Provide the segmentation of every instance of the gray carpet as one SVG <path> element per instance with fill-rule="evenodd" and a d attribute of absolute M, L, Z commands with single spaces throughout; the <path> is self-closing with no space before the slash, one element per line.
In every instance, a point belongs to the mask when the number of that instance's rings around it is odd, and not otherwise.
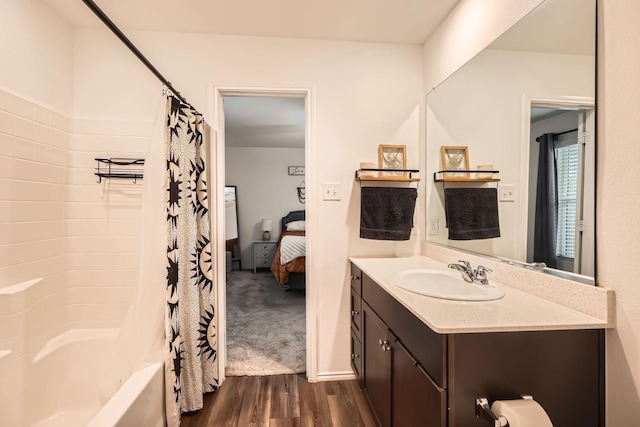
<path fill-rule="evenodd" d="M 249 271 L 234 271 L 228 273 L 227 282 L 227 357 L 226 376 L 255 375 L 269 375 L 305 372 L 305 295 L 303 290 L 283 291 L 270 272 L 260 272 L 255 274 Z"/>

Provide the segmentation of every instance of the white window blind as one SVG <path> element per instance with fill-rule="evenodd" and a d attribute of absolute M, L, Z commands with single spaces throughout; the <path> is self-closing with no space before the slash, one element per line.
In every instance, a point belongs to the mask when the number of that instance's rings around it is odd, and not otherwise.
<path fill-rule="evenodd" d="M 556 157 L 558 185 L 558 218 L 557 241 L 557 255 L 569 258 L 574 258 L 575 254 L 575 241 L 576 211 L 579 156 L 578 144 L 572 144 L 570 145 L 560 146 L 556 148 Z"/>

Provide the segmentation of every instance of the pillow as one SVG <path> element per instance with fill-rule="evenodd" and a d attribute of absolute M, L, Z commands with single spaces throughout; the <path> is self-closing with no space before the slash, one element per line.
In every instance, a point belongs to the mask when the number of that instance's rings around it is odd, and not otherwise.
<path fill-rule="evenodd" d="M 305 231 L 305 220 L 300 220 L 298 221 L 293 221 L 287 224 L 286 227 L 287 231 Z"/>

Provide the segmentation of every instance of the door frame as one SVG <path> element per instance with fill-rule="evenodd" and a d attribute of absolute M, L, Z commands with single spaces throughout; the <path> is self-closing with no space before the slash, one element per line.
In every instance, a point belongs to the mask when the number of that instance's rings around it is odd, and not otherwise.
<path fill-rule="evenodd" d="M 306 375 L 309 382 L 317 382 L 317 347 L 317 316 L 316 265 L 313 261 L 317 252 L 315 238 L 317 203 L 315 192 L 317 178 L 316 169 L 313 159 L 317 158 L 313 141 L 314 119 L 314 97 L 312 88 L 221 86 L 209 84 L 209 104 L 211 123 L 210 163 L 214 168 L 210 177 L 211 183 L 209 192 L 211 196 L 210 203 L 213 211 L 211 233 L 211 241 L 213 242 L 214 276 L 217 284 L 226 283 L 224 226 L 224 207 L 225 165 L 225 141 L 223 96 L 254 96 L 293 97 L 305 99 L 305 167 L 306 199 L 305 203 L 307 231 L 306 282 L 305 314 L 306 336 Z M 217 330 L 219 379 L 220 385 L 226 379 L 225 371 L 227 362 L 226 299 L 226 286 L 216 286 L 217 312 Z"/>

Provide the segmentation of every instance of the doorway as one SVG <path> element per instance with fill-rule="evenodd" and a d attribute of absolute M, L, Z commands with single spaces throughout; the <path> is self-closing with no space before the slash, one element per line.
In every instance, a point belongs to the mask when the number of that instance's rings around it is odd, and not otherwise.
<path fill-rule="evenodd" d="M 229 314 L 229 303 L 236 305 L 238 284 L 261 284 L 249 288 L 252 293 L 260 285 L 273 294 L 266 299 L 272 302 L 276 300 L 291 301 L 296 292 L 285 292 L 275 280 L 266 261 L 261 259 L 256 262 L 256 248 L 277 246 L 281 218 L 291 211 L 309 211 L 303 199 L 298 197 L 309 176 L 308 164 L 310 139 L 309 90 L 247 90 L 215 88 L 214 105 L 217 128 L 214 135 L 216 142 L 213 154 L 217 166 L 216 187 L 220 196 L 220 188 L 233 185 L 237 187 L 238 254 L 239 262 L 233 264 L 231 270 L 225 266 L 227 255 L 218 254 L 217 282 L 224 285 L 231 276 L 232 293 L 226 286 L 218 286 L 219 314 L 218 334 L 220 370 L 223 379 L 232 354 L 229 347 L 234 338 L 232 327 L 236 327 L 238 311 Z M 308 319 L 312 316 L 313 285 L 308 270 L 303 275 L 305 283 L 302 302 L 304 311 L 298 321 L 303 331 L 303 355 L 307 376 L 312 378 L 315 358 L 314 350 L 310 344 L 314 339 L 315 324 Z M 252 333 L 271 339 L 277 348 L 281 342 L 282 351 L 287 352 L 286 328 L 272 325 L 266 319 L 263 331 Z M 294 117 L 279 123 L 273 123 L 273 115 L 278 113 L 278 108 L 291 111 L 290 106 L 297 106 L 302 119 L 302 129 L 296 129 Z M 250 298 L 244 296 L 239 299 L 244 306 L 241 311 L 251 313 L 270 310 L 269 305 L 252 307 L 247 305 Z M 271 351 L 261 348 L 261 354 L 255 356 L 257 364 L 264 365 L 263 356 L 269 357 Z M 217 238 L 219 252 L 225 249 L 224 237 Z M 299 145 L 295 146 L 292 135 L 298 132 Z M 289 174 L 290 166 L 295 166 L 295 175 Z M 313 235 L 307 231 L 307 240 L 312 241 Z M 285 336 L 278 336 L 278 330 L 285 332 Z M 270 234 L 272 238 L 263 238 L 263 234 Z M 222 199 L 216 196 L 218 206 Z M 216 228 L 219 232 L 222 228 L 219 223 Z"/>

